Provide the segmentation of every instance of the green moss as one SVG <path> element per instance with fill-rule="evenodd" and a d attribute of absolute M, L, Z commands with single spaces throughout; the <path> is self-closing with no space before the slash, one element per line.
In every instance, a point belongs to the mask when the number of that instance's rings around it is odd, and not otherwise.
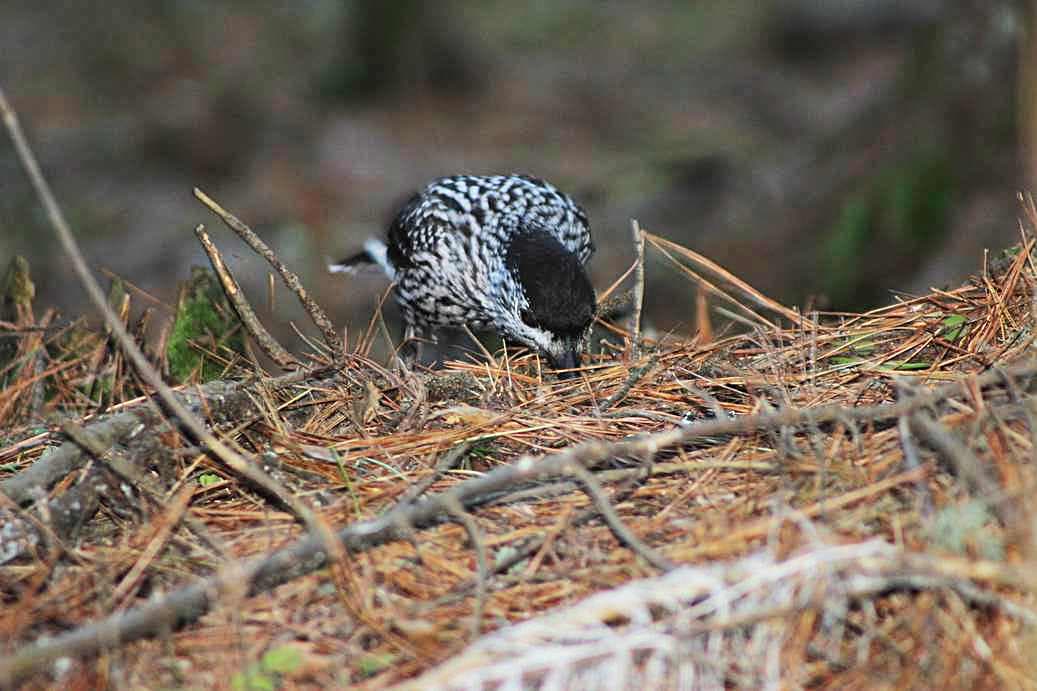
<path fill-rule="evenodd" d="M 114 377 L 111 375 L 103 375 L 95 378 L 86 383 L 81 384 L 79 388 L 91 401 L 99 405 L 112 401 L 112 396 L 114 388 Z"/>
<path fill-rule="evenodd" d="M 212 354 L 230 355 L 244 352 L 244 338 L 239 320 L 229 305 L 216 277 L 210 272 L 199 267 L 193 267 L 191 279 L 182 285 L 175 318 L 166 351 L 170 374 L 178 381 L 183 382 L 196 378 L 203 382 L 218 378 L 225 373 L 226 363 Z"/>
<path fill-rule="evenodd" d="M 21 256 L 14 256 L 10 263 L 0 288 L 0 319 L 16 323 L 20 322 L 20 314 L 28 314 L 31 310 L 33 301 L 35 297 L 35 286 L 31 279 L 28 260 Z M 0 369 L 7 365 L 18 353 L 18 338 L 0 338 Z"/>
<path fill-rule="evenodd" d="M 13 305 L 19 305 L 25 307 L 30 307 L 35 296 L 35 286 L 30 277 L 29 263 L 23 256 L 15 256 L 10 263 L 5 277 L 3 289 L 4 302 Z"/>
<path fill-rule="evenodd" d="M 112 279 L 107 298 L 109 304 L 118 315 L 127 299 L 128 294 L 123 279 L 116 277 Z"/>

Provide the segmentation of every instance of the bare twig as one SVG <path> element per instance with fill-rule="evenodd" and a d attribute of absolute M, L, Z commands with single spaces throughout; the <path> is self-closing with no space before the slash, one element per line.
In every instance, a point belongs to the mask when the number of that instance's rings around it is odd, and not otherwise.
<path fill-rule="evenodd" d="M 194 192 L 195 197 L 217 215 L 232 230 L 255 251 L 266 260 L 281 276 L 287 287 L 295 293 L 313 322 L 322 333 L 325 343 L 331 351 L 335 362 L 341 362 L 344 357 L 344 346 L 333 324 L 324 311 L 309 295 L 297 275 L 285 266 L 267 244 L 244 223 L 213 200 L 199 189 L 195 187 Z"/>
<path fill-rule="evenodd" d="M 141 470 L 132 464 L 112 453 L 110 448 L 98 440 L 83 427 L 71 421 L 65 421 L 61 426 L 62 432 L 71 439 L 90 453 L 97 461 L 102 462 L 124 480 L 131 483 L 160 503 L 164 498 L 161 490 L 154 481 Z"/>
<path fill-rule="evenodd" d="M 922 410 L 910 414 L 909 421 L 911 429 L 950 463 L 950 468 L 956 476 L 960 478 L 970 490 L 986 501 L 991 502 L 993 508 L 1000 514 L 1002 505 L 999 500 L 1002 493 L 997 485 L 987 474 L 981 462 L 967 445 L 960 440 L 948 429 Z"/>
<path fill-rule="evenodd" d="M 910 415 L 899 416 L 897 423 L 897 429 L 906 469 L 911 470 L 922 466 L 918 445 L 912 433 Z M 930 515 L 932 511 L 932 498 L 928 487 L 924 481 L 919 480 L 917 484 L 919 501 L 923 515 Z M 898 382 L 898 398 L 909 398 L 915 394 L 916 390 L 905 382 Z"/>
<path fill-rule="evenodd" d="M 487 361 L 495 370 L 500 369 L 499 364 L 482 342 L 474 333 L 467 324 L 463 324 L 462 329 Z"/>
<path fill-rule="evenodd" d="M 39 494 L 45 494 L 46 490 L 56 481 L 81 465 L 83 456 L 81 447 L 73 442 L 69 442 L 46 452 L 43 457 L 21 472 L 0 482 L 0 492 L 17 504 L 26 504 Z M 94 438 L 101 444 L 109 446 L 117 440 L 129 435 L 141 423 L 138 417 L 130 413 L 121 413 L 105 419 L 92 427 Z"/>
<path fill-rule="evenodd" d="M 154 479 L 131 461 L 115 453 L 89 430 L 70 421 L 66 421 L 61 427 L 63 432 L 77 444 L 87 451 L 99 462 L 103 463 L 124 480 L 131 483 L 151 499 L 156 506 L 166 507 L 168 503 L 165 493 Z M 222 549 L 203 522 L 187 514 L 183 520 L 190 530 L 211 546 Z M 85 516 L 81 515 L 78 520 L 85 520 Z"/>
<path fill-rule="evenodd" d="M 423 494 L 446 472 L 456 467 L 464 458 L 472 446 L 472 442 L 463 442 L 442 455 L 429 475 L 408 488 L 407 492 L 398 500 L 397 505 L 403 505 L 413 502 Z"/>
<path fill-rule="evenodd" d="M 481 632 L 481 627 L 487 592 L 489 573 L 486 545 L 482 538 L 477 524 L 472 516 L 456 501 L 452 501 L 447 504 L 447 511 L 463 526 L 476 553 L 477 567 L 476 600 L 473 616 L 472 627 L 472 635 L 476 638 Z"/>
<path fill-rule="evenodd" d="M 607 411 L 626 396 L 631 390 L 658 362 L 658 354 L 653 354 L 646 363 L 631 368 L 625 381 L 621 386 L 600 405 L 599 410 L 599 414 L 603 413 Z"/>
<path fill-rule="evenodd" d="M 158 526 L 141 555 L 113 591 L 111 599 L 123 606 L 137 590 L 148 566 L 156 558 L 168 541 L 179 523 L 185 516 L 195 488 L 191 485 L 184 485 L 166 506 L 157 522 Z"/>
<path fill-rule="evenodd" d="M 535 547 L 527 552 L 532 558 L 523 573 L 523 577 L 528 578 L 536 573 L 546 556 L 552 549 L 558 537 L 571 523 L 573 510 L 571 505 L 567 505 L 555 525 L 550 529 L 546 535 L 539 536 Z M 527 545 L 527 549 L 531 546 Z"/>
<path fill-rule="evenodd" d="M 0 482 L 0 492 L 18 504 L 23 505 L 33 500 L 38 493 L 44 492 L 57 481 L 83 464 L 83 447 L 71 441 L 48 450 L 28 468 Z M 248 382 L 216 380 L 200 386 L 177 389 L 174 394 L 189 411 L 203 411 L 212 418 L 223 419 L 229 416 L 246 417 L 256 409 L 247 393 Z M 95 440 L 106 447 L 133 437 L 139 431 L 146 429 L 156 435 L 170 428 L 148 403 L 148 398 L 120 404 L 118 412 L 94 420 L 84 426 Z M 306 371 L 302 370 L 264 381 L 265 386 L 276 390 L 305 380 L 306 376 L 319 377 L 324 368 Z M 3 455 L 23 453 L 34 446 L 47 442 L 47 435 L 38 435 L 31 439 L 4 449 Z"/>
<path fill-rule="evenodd" d="M 299 361 L 284 348 L 265 328 L 259 320 L 244 295 L 238 283 L 225 264 L 221 255 L 201 223 L 195 229 L 195 233 L 208 256 L 211 264 L 219 279 L 226 295 L 246 329 L 260 347 L 277 365 L 286 368 L 299 366 Z"/>
<path fill-rule="evenodd" d="M 631 335 L 631 351 L 632 359 L 636 360 L 640 358 L 641 340 L 641 324 L 645 285 L 645 235 L 636 219 L 631 219 L 631 227 L 636 256 L 636 265 L 635 282 L 633 290 L 633 309 Z"/>
<path fill-rule="evenodd" d="M 911 470 L 921 467 L 922 463 L 920 457 L 918 446 L 911 432 L 911 424 L 908 416 L 903 416 L 898 419 L 897 428 L 906 469 Z M 922 514 L 927 516 L 932 514 L 932 498 L 927 484 L 921 479 L 917 482 L 918 496 Z"/>
<path fill-rule="evenodd" d="M 625 525 L 612 506 L 594 475 L 580 464 L 574 463 L 570 469 L 584 487 L 585 491 L 592 499 L 597 510 L 618 540 L 644 559 L 650 564 L 663 571 L 672 570 L 675 566 L 670 560 L 659 554 L 641 540 Z"/>

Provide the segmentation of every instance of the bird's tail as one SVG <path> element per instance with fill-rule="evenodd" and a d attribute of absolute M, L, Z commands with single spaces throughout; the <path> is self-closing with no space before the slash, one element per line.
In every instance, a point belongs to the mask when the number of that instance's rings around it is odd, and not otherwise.
<path fill-rule="evenodd" d="M 328 272 L 356 275 L 376 267 L 386 274 L 391 280 L 395 280 L 396 271 L 388 258 L 388 252 L 386 244 L 382 241 L 375 238 L 371 238 L 364 242 L 364 250 L 343 260 L 328 263 Z"/>

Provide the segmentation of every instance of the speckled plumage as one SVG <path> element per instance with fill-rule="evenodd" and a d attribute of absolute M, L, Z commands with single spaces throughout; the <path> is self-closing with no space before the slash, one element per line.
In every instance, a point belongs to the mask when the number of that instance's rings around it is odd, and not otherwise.
<path fill-rule="evenodd" d="M 436 179 L 412 197 L 398 213 L 389 228 L 387 241 L 368 240 L 362 253 L 330 267 L 334 271 L 350 271 L 362 264 L 378 264 L 396 284 L 395 294 L 409 328 L 431 338 L 439 328 L 467 326 L 497 331 L 502 337 L 528 345 L 549 356 L 557 366 L 574 366 L 594 314 L 594 293 L 583 266 L 594 251 L 586 215 L 572 199 L 543 180 L 521 175 L 455 176 Z"/>

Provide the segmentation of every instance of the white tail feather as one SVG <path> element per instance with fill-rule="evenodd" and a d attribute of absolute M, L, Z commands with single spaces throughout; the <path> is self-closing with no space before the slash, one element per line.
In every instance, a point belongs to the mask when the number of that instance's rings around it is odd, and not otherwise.
<path fill-rule="evenodd" d="M 395 269 L 388 260 L 386 243 L 373 237 L 364 242 L 364 254 L 359 255 L 353 259 L 342 262 L 327 262 L 327 270 L 332 273 L 340 273 L 350 275 L 357 275 L 369 272 L 375 266 L 391 279 L 395 281 Z"/>
<path fill-rule="evenodd" d="M 364 249 L 376 265 L 380 267 L 390 280 L 395 280 L 396 276 L 396 270 L 389 261 L 387 253 L 388 248 L 385 242 L 379 239 L 373 238 L 368 238 L 364 244 Z"/>

